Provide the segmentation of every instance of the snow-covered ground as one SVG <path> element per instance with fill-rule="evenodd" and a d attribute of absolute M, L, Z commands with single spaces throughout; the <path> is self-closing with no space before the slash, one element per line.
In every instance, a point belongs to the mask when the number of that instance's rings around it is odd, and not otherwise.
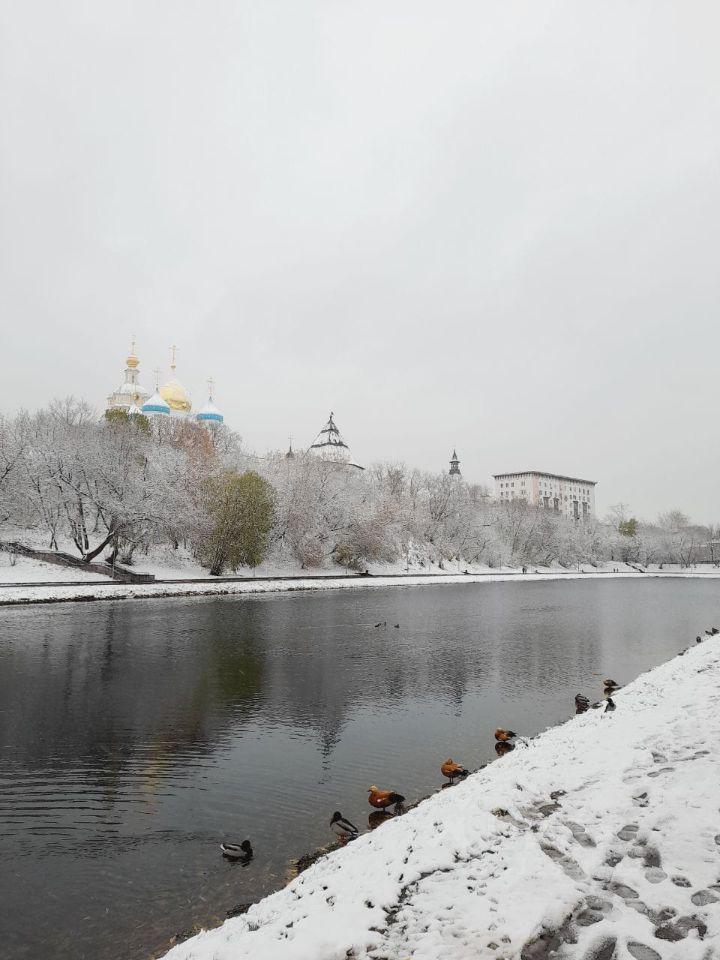
<path fill-rule="evenodd" d="M 71 586 L 47 585 L 28 587 L 19 583 L 3 587 L 0 591 L 0 605 L 14 603 L 43 603 L 67 601 L 102 600 L 182 596 L 242 595 L 294 591 L 313 591 L 333 589 L 376 589 L 391 586 L 402 587 L 425 586 L 435 584 L 463 584 L 517 581 L 528 581 L 586 579 L 591 576 L 634 578 L 650 576 L 657 577 L 690 577 L 699 575 L 691 571 L 645 574 L 634 571 L 608 572 L 600 574 L 571 571 L 520 574 L 517 570 L 503 573 L 452 574 L 445 572 L 428 575 L 388 575 L 365 577 L 356 576 L 340 578 L 327 575 L 315 580 L 299 576 L 283 581 L 259 578 L 251 581 L 220 582 L 210 579 L 197 583 L 177 583 L 123 584 L 98 577 L 98 582 Z M 714 570 L 700 575 L 718 579 L 720 571 Z M 71 578 L 76 579 L 73 568 L 67 568 Z"/>
<path fill-rule="evenodd" d="M 407 960 L 448 960 L 576 958 L 580 960 L 711 960 L 720 954 L 720 638 L 715 636 L 643 676 L 615 695 L 615 712 L 590 711 L 544 733 L 484 769 L 317 862 L 284 889 L 251 907 L 246 913 L 171 949 L 166 960 Z M 319 799 L 318 817 L 331 815 Z M 402 790 L 401 782 L 379 786 Z"/>
<path fill-rule="evenodd" d="M 332 589 L 363 589 L 393 586 L 422 586 L 431 584 L 500 582 L 519 579 L 516 574 L 472 575 L 458 575 L 440 574 L 433 576 L 406 576 L 400 577 L 384 576 L 339 578 L 306 579 L 299 577 L 283 581 L 268 580 L 225 582 L 209 581 L 198 583 L 179 583 L 123 584 L 104 580 L 96 584 L 64 586 L 45 585 L 37 587 L 11 586 L 0 590 L 0 604 L 48 602 L 184 596 L 241 595 L 293 591 L 312 591 Z M 524 575 L 523 580 L 573 579 L 585 576 L 578 573 Z M 622 576 L 643 577 L 641 573 L 627 573 Z"/>
<path fill-rule="evenodd" d="M 20 555 L 11 556 L 8 552 L 0 551 L 0 584 L 53 583 L 68 581 L 80 581 L 107 583 L 109 578 L 78 568 L 56 565 Z"/>

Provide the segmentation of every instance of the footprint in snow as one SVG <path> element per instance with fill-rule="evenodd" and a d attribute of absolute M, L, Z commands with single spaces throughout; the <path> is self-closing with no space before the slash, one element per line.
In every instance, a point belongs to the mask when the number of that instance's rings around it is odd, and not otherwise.
<path fill-rule="evenodd" d="M 591 946 L 584 956 L 584 960 L 612 960 L 615 952 L 616 941 L 616 937 L 608 937 Z"/>
<path fill-rule="evenodd" d="M 605 888 L 625 900 L 637 899 L 639 897 L 639 893 L 632 888 L 624 884 L 613 881 L 605 885 Z"/>
<path fill-rule="evenodd" d="M 651 867 L 645 870 L 645 877 L 651 884 L 658 884 L 667 878 L 667 874 L 661 869 L 657 867 Z"/>
<path fill-rule="evenodd" d="M 662 960 L 661 955 L 653 949 L 637 941 L 628 941 L 627 946 L 627 950 L 635 960 Z"/>
<path fill-rule="evenodd" d="M 623 827 L 616 835 L 621 839 L 625 841 L 633 840 L 639 829 L 638 824 L 628 824 Z"/>
<path fill-rule="evenodd" d="M 691 930 L 696 930 L 699 937 L 703 938 L 707 932 L 707 925 L 696 917 L 688 916 L 684 916 L 671 923 L 664 924 L 656 928 L 655 933 L 656 938 L 670 942 L 677 942 L 687 937 Z"/>
<path fill-rule="evenodd" d="M 718 902 L 719 897 L 707 889 L 702 889 L 692 894 L 691 899 L 692 903 L 697 906 L 704 906 L 709 904 Z"/>
<path fill-rule="evenodd" d="M 592 837 L 588 834 L 583 826 L 569 820 L 566 825 L 570 830 L 575 841 L 585 847 L 595 847 L 596 844 Z"/>
<path fill-rule="evenodd" d="M 577 862 L 560 851 L 556 848 L 550 845 L 544 845 L 540 848 L 549 858 L 557 863 L 565 873 L 569 877 L 574 880 L 579 880 L 585 877 L 585 873 Z"/>
<path fill-rule="evenodd" d="M 690 881 L 686 878 L 682 876 L 673 876 L 670 881 L 675 885 L 679 887 L 685 888 L 689 888 L 691 885 Z"/>

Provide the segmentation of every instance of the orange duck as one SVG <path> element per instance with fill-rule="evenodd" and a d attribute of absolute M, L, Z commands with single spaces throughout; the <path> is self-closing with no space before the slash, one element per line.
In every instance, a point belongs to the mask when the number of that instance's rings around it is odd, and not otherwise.
<path fill-rule="evenodd" d="M 469 771 L 450 758 L 441 765 L 441 773 L 452 783 L 458 776 L 463 778 L 468 775 Z"/>
<path fill-rule="evenodd" d="M 405 797 L 398 793 L 393 791 L 385 791 L 379 790 L 377 786 L 373 785 L 368 789 L 369 796 L 368 798 L 369 804 L 378 809 L 384 810 L 388 807 L 395 806 L 396 810 L 404 803 Z"/>
<path fill-rule="evenodd" d="M 496 741 L 504 743 L 511 741 L 517 737 L 516 733 L 512 731 L 501 728 L 497 728 L 494 733 Z"/>

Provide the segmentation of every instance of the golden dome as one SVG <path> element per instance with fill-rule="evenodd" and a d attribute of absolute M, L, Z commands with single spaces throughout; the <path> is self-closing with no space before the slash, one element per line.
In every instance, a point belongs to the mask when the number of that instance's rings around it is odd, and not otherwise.
<path fill-rule="evenodd" d="M 191 401 L 185 388 L 177 380 L 173 379 L 160 388 L 159 392 L 161 396 L 173 411 L 187 413 L 191 410 Z"/>
<path fill-rule="evenodd" d="M 127 358 L 126 364 L 128 368 L 133 369 L 137 368 L 139 364 L 139 360 L 135 353 L 136 339 L 134 335 L 132 337 L 130 354 Z"/>

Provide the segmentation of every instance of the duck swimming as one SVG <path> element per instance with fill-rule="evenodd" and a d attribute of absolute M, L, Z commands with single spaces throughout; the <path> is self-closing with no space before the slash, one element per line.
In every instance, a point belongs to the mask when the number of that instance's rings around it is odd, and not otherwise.
<path fill-rule="evenodd" d="M 515 749 L 515 744 L 509 741 L 498 741 L 495 745 L 495 750 L 498 756 L 503 756 L 508 753 Z"/>
<path fill-rule="evenodd" d="M 388 807 L 395 806 L 396 811 L 401 807 L 405 800 L 405 796 L 393 791 L 380 791 L 377 786 L 373 785 L 368 789 L 368 798 L 369 804 L 378 809 L 384 810 Z"/>
<path fill-rule="evenodd" d="M 236 860 L 241 860 L 248 862 L 253 858 L 254 854 L 251 844 L 249 840 L 245 840 L 241 844 L 225 843 L 220 844 L 222 855 L 229 859 Z"/>
<path fill-rule="evenodd" d="M 442 764 L 440 769 L 442 774 L 452 783 L 458 777 L 464 778 L 469 774 L 468 770 L 450 758 Z"/>
<path fill-rule="evenodd" d="M 517 734 L 515 732 L 501 728 L 497 728 L 494 733 L 495 741 L 506 743 L 516 738 Z"/>
<path fill-rule="evenodd" d="M 611 679 L 605 679 L 603 682 L 605 689 L 619 689 L 620 685 L 615 681 Z"/>
<path fill-rule="evenodd" d="M 343 817 L 339 811 L 335 811 L 330 822 L 330 827 L 333 833 L 345 843 L 357 837 L 359 833 L 358 828 L 349 821 Z"/>

